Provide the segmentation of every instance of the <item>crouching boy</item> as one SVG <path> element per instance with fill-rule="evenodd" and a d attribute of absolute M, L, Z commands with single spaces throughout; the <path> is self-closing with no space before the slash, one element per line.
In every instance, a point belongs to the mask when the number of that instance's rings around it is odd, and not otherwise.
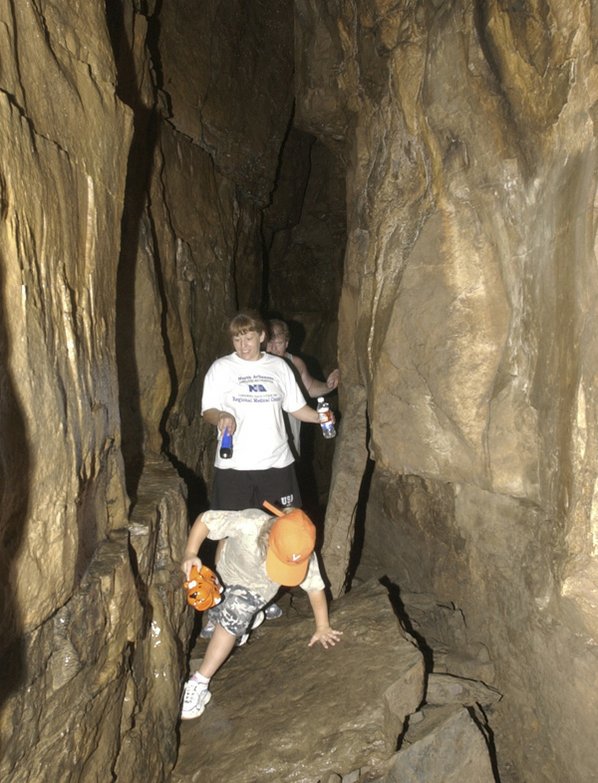
<path fill-rule="evenodd" d="M 205 539 L 224 540 L 218 563 L 218 573 L 225 587 L 224 600 L 209 610 L 208 621 L 216 626 L 199 669 L 185 684 L 181 717 L 187 720 L 202 714 L 211 697 L 208 686 L 211 678 L 225 661 L 235 645 L 249 630 L 256 614 L 271 601 L 281 586 L 300 586 L 307 592 L 315 620 L 315 631 L 309 640 L 309 646 L 319 643 L 325 648 L 338 642 L 342 633 L 330 627 L 324 585 L 314 551 L 316 533 L 314 525 L 300 509 L 294 509 L 278 518 L 258 509 L 248 509 L 241 511 L 207 511 L 199 515 L 191 528 L 181 566 L 188 580 L 192 566 L 201 567 L 198 551 Z"/>

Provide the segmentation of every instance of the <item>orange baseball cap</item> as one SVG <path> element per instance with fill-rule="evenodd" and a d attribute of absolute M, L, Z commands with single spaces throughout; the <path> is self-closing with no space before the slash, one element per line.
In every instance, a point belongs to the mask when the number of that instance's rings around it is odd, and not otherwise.
<path fill-rule="evenodd" d="M 286 514 L 268 504 L 263 504 L 279 516 L 271 528 L 266 559 L 266 572 L 271 580 L 285 586 L 297 586 L 303 581 L 306 575 L 309 563 L 309 558 L 314 550 L 316 539 L 316 529 L 314 525 L 303 511 L 296 509 Z"/>

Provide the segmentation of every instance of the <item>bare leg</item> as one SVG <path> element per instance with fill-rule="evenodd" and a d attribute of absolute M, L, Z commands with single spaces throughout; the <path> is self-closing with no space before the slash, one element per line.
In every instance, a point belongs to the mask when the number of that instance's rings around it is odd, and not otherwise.
<path fill-rule="evenodd" d="M 235 645 L 236 637 L 228 632 L 221 626 L 217 624 L 209 643 L 203 660 L 198 671 L 202 676 L 210 678 L 215 674 L 229 656 Z"/>

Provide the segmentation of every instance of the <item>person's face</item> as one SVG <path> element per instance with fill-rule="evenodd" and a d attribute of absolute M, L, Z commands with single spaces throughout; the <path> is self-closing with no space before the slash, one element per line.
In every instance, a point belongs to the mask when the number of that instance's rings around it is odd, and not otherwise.
<path fill-rule="evenodd" d="M 265 338 L 264 332 L 260 333 L 253 331 L 249 331 L 243 334 L 234 335 L 232 338 L 233 346 L 236 354 L 242 359 L 250 361 L 254 361 L 260 358 L 261 354 L 260 347 L 261 343 Z"/>
<path fill-rule="evenodd" d="M 271 336 L 267 344 L 267 352 L 280 356 L 284 356 L 288 345 L 288 340 L 286 340 L 283 334 L 279 332 L 274 332 Z"/>

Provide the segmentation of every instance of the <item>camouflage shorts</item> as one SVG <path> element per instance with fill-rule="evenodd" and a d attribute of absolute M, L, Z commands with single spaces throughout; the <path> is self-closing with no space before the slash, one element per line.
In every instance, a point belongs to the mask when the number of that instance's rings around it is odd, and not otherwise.
<path fill-rule="evenodd" d="M 224 597 L 221 603 L 210 609 L 208 613 L 209 621 L 220 625 L 228 632 L 238 637 L 242 636 L 247 630 L 256 612 L 264 606 L 266 602 L 260 595 L 253 593 L 238 584 L 225 587 Z"/>

